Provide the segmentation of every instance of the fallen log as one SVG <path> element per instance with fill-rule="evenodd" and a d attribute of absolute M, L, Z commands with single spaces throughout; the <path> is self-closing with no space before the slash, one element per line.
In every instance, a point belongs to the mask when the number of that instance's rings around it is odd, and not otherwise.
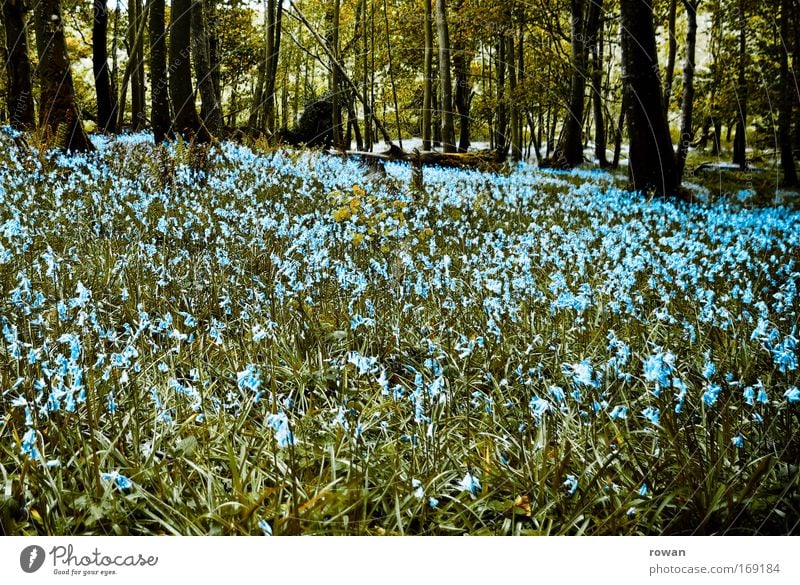
<path fill-rule="evenodd" d="M 383 162 L 400 161 L 405 161 L 420 165 L 434 165 L 449 168 L 473 169 L 482 170 L 498 170 L 502 165 L 496 161 L 496 154 L 492 151 L 478 151 L 463 153 L 443 153 L 435 151 L 420 151 L 416 148 L 411 152 L 406 152 L 393 145 L 388 151 L 380 152 L 344 151 L 344 155 L 363 159 L 367 161 L 379 161 Z"/>

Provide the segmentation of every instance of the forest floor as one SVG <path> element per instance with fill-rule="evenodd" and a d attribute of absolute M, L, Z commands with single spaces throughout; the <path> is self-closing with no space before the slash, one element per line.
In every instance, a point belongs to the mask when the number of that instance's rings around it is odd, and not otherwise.
<path fill-rule="evenodd" d="M 4 133 L 0 153 L 0 515 L 8 534 L 795 534 L 800 520 L 800 384 L 797 361 L 800 212 L 740 195 L 741 186 L 723 196 L 701 197 L 694 203 L 648 198 L 620 190 L 621 178 L 594 170 L 541 171 L 524 163 L 500 174 L 426 167 L 424 191 L 411 189 L 408 165 L 389 163 L 382 179 L 352 161 L 307 151 L 255 151 L 227 142 L 205 154 L 180 143 L 157 148 L 143 135 L 97 140 L 99 152 L 84 156 L 18 151 Z"/>

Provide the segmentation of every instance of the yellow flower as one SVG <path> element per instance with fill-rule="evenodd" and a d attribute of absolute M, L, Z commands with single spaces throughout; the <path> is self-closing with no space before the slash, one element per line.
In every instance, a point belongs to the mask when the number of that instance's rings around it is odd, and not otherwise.
<path fill-rule="evenodd" d="M 351 212 L 355 213 L 359 208 L 361 204 L 361 201 L 359 197 L 352 197 L 349 201 L 349 207 L 351 211 Z"/>
<path fill-rule="evenodd" d="M 365 195 L 366 193 L 361 187 L 357 185 L 353 185 L 352 190 L 352 191 L 356 196 L 360 197 Z"/>
<path fill-rule="evenodd" d="M 353 236 L 352 241 L 353 245 L 357 247 L 363 242 L 365 236 L 361 233 L 357 233 Z"/>
<path fill-rule="evenodd" d="M 340 222 L 345 221 L 351 217 L 352 213 L 350 206 L 344 206 L 339 208 L 333 212 L 332 216 L 335 221 Z"/>

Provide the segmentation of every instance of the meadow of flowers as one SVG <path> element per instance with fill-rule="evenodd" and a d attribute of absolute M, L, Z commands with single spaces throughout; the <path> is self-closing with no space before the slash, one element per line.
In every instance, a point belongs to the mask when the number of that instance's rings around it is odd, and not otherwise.
<path fill-rule="evenodd" d="M 651 200 L 623 191 L 614 176 L 594 171 L 546 172 L 522 165 L 499 174 L 428 168 L 423 191 L 411 189 L 408 166 L 387 164 L 387 177 L 369 173 L 359 162 L 313 152 L 253 150 L 227 142 L 205 153 L 181 143 L 156 148 L 145 136 L 97 139 L 98 153 L 81 156 L 18 150 L 6 132 L 0 143 L 0 488 L 13 532 L 38 534 L 797 534 L 800 517 L 800 379 L 797 362 L 800 213 L 784 207 L 747 208 L 735 196 L 709 204 Z"/>

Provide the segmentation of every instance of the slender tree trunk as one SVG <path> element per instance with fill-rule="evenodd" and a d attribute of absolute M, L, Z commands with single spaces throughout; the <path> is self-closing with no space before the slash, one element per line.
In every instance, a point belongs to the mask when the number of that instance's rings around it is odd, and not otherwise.
<path fill-rule="evenodd" d="M 208 42 L 212 84 L 220 110 L 220 117 L 224 119 L 223 99 L 219 45 L 219 37 L 217 7 L 217 0 L 203 0 L 204 12 Z M 236 0 L 231 5 L 232 9 L 236 7 Z"/>
<path fill-rule="evenodd" d="M 601 18 L 603 7 L 603 0 L 596 0 L 590 4 L 587 25 L 587 41 L 589 45 L 592 60 L 591 77 L 593 111 L 595 123 L 595 152 L 600 167 L 605 168 L 609 166 L 606 154 L 607 141 L 604 115 L 602 82 L 603 78 L 603 40 L 602 36 L 603 24 Z"/>
<path fill-rule="evenodd" d="M 264 7 L 265 46 L 263 56 L 263 60 L 258 69 L 254 92 L 253 99 L 248 120 L 248 125 L 252 130 L 256 130 L 262 127 L 259 120 L 262 112 L 262 106 L 264 99 L 264 86 L 268 70 L 271 51 L 270 43 L 272 42 L 272 37 L 270 31 L 272 25 L 270 20 L 273 13 L 265 0 Z"/>
<path fill-rule="evenodd" d="M 514 38 L 514 34 L 511 30 L 507 38 L 506 47 L 507 53 L 505 58 L 508 64 L 509 98 L 510 129 L 511 139 L 510 148 L 512 161 L 518 161 L 522 158 L 520 128 L 519 124 L 520 118 L 519 105 L 516 97 L 517 87 L 516 64 L 516 54 Z"/>
<path fill-rule="evenodd" d="M 10 125 L 17 130 L 31 130 L 35 125 L 35 116 L 32 89 L 31 66 L 28 49 L 26 22 L 27 9 L 24 0 L 5 0 L 2 5 L 2 13 L 5 26 L 5 42 L 7 50 L 7 54 L 5 66 L 8 78 L 7 95 L 7 103 Z"/>
<path fill-rule="evenodd" d="M 632 189 L 639 191 L 653 191 L 661 195 L 675 194 L 677 185 L 674 153 L 663 105 L 663 95 L 659 78 L 652 5 L 649 0 L 621 0 L 622 53 L 623 57 L 623 80 L 630 95 L 630 103 L 628 111 L 628 127 L 630 143 L 629 174 Z"/>
<path fill-rule="evenodd" d="M 131 127 L 135 132 L 146 126 L 144 65 L 143 42 L 143 35 L 137 33 L 141 29 L 144 17 L 142 13 L 142 0 L 129 0 L 128 7 L 129 26 L 128 55 L 132 62 L 130 79 L 131 93 Z"/>
<path fill-rule="evenodd" d="M 611 168 L 616 169 L 619 167 L 624 132 L 630 100 L 626 87 L 623 86 L 622 93 L 622 97 L 620 107 L 620 111 L 615 129 L 614 148 L 613 160 L 611 164 Z"/>
<path fill-rule="evenodd" d="M 267 131 L 274 135 L 276 130 L 275 117 L 275 89 L 278 71 L 281 37 L 282 32 L 283 2 L 280 0 L 276 0 L 274 9 L 273 24 L 271 35 L 272 40 L 268 45 L 270 49 L 268 56 L 268 67 L 265 82 L 264 120 Z"/>
<path fill-rule="evenodd" d="M 39 126 L 47 140 L 55 140 L 57 146 L 68 151 L 87 151 L 95 150 L 83 127 L 82 119 L 75 100 L 74 89 L 67 52 L 60 4 L 60 0 L 39 0 L 34 9 L 34 14 L 37 50 L 39 59 L 40 101 Z"/>
<path fill-rule="evenodd" d="M 681 128 L 676 165 L 677 181 L 679 185 L 682 181 L 689 148 L 694 139 L 693 128 L 693 112 L 695 92 L 694 82 L 697 27 L 697 9 L 701 0 L 682 0 L 687 14 L 686 60 L 683 75 L 683 95 L 681 111 Z"/>
<path fill-rule="evenodd" d="M 669 116 L 669 111 L 672 95 L 672 91 L 677 53 L 676 21 L 678 0 L 670 0 L 668 19 L 668 59 L 666 68 L 664 90 L 664 101 L 665 115 Z"/>
<path fill-rule="evenodd" d="M 210 138 L 208 131 L 201 121 L 197 112 L 192 84 L 190 56 L 191 52 L 190 44 L 191 38 L 191 6 L 192 0 L 172 0 L 170 22 L 169 65 L 169 87 L 170 99 L 174 112 L 174 116 L 172 130 L 189 138 L 195 137 L 201 142 L 207 142 Z"/>
<path fill-rule="evenodd" d="M 519 35 L 517 43 L 517 85 L 520 92 L 524 91 L 525 85 L 525 70 L 524 51 L 525 29 L 525 15 L 524 8 L 521 8 L 519 18 Z M 533 140 L 534 127 L 530 109 L 521 96 L 519 99 L 519 128 L 518 132 L 521 142 L 525 147 L 525 122 L 529 121 L 531 136 L 524 154 L 526 159 L 530 159 L 530 145 Z"/>
<path fill-rule="evenodd" d="M 93 0 L 93 27 L 92 34 L 93 68 L 97 106 L 97 126 L 100 131 L 113 133 L 116 129 L 109 68 L 108 63 L 107 37 L 108 17 L 107 0 Z"/>
<path fill-rule="evenodd" d="M 204 10 L 203 0 L 192 0 L 191 13 L 191 53 L 202 103 L 201 118 L 208 131 L 212 134 L 218 134 L 222 126 L 222 114 L 213 83 L 209 51 L 208 37 L 206 33 L 206 21 Z"/>
<path fill-rule="evenodd" d="M 333 142 L 335 148 L 339 149 L 343 148 L 341 104 L 340 95 L 342 82 L 340 71 L 336 64 L 339 60 L 340 45 L 339 40 L 340 0 L 332 0 L 326 18 L 328 29 L 326 40 L 330 53 L 330 92 L 332 104 Z"/>
<path fill-rule="evenodd" d="M 798 82 L 800 82 L 800 3 L 793 3 L 792 8 L 793 57 L 791 69 L 790 69 L 796 93 L 798 90 Z M 795 149 L 800 149 L 800 106 L 793 109 L 794 115 L 794 127 L 793 140 Z M 793 100 L 796 107 L 798 105 L 797 101 Z M 795 97 L 800 99 L 800 93 Z"/>
<path fill-rule="evenodd" d="M 783 170 L 783 187 L 794 187 L 799 183 L 796 169 L 792 144 L 791 127 L 793 94 L 796 94 L 796 84 L 792 78 L 789 68 L 789 59 L 788 55 L 790 30 L 789 22 L 790 18 L 790 0 L 781 0 L 780 13 L 780 34 L 778 52 L 780 56 L 780 73 L 781 85 L 780 89 L 779 134 L 779 140 L 781 156 L 781 166 Z"/>
<path fill-rule="evenodd" d="M 506 63 L 505 59 L 506 51 L 506 38 L 505 34 L 499 34 L 498 41 L 495 51 L 496 85 L 497 95 L 497 119 L 494 130 L 494 146 L 497 156 L 497 161 L 505 161 L 508 153 L 508 139 L 506 135 L 508 121 L 507 120 L 506 91 Z"/>
<path fill-rule="evenodd" d="M 168 138 L 170 131 L 170 112 L 167 82 L 167 51 L 165 27 L 165 0 L 151 0 L 149 14 L 150 69 L 151 81 L 151 122 L 155 142 L 160 143 Z"/>
<path fill-rule="evenodd" d="M 562 166 L 573 167 L 583 162 L 582 126 L 584 115 L 585 87 L 587 74 L 584 12 L 585 0 L 571 0 L 571 32 L 572 66 L 569 107 L 563 130 L 562 137 L 555 154 L 558 164 Z"/>
<path fill-rule="evenodd" d="M 746 152 L 747 144 L 746 133 L 748 114 L 748 90 L 746 76 L 746 62 L 747 58 L 746 51 L 746 0 L 739 0 L 738 10 L 739 30 L 739 68 L 737 96 L 738 109 L 733 151 L 733 163 L 737 165 L 743 170 L 747 168 Z"/>
<path fill-rule="evenodd" d="M 432 90 L 432 67 L 433 51 L 432 0 L 424 0 L 425 17 L 424 26 L 425 45 L 424 54 L 424 63 L 423 68 L 424 72 L 422 126 L 422 148 L 425 152 L 431 150 L 432 145 L 431 124 Z"/>
<path fill-rule="evenodd" d="M 439 69 L 441 93 L 442 131 L 443 151 L 447 153 L 456 152 L 453 110 L 452 87 L 450 67 L 450 54 L 451 50 L 447 17 L 446 0 L 436 0 L 436 17 L 439 46 Z"/>
<path fill-rule="evenodd" d="M 364 118 L 364 148 L 368 151 L 372 152 L 373 140 L 373 127 L 371 117 L 371 103 L 369 90 L 370 70 L 369 64 L 370 46 L 370 37 L 368 24 L 367 7 L 367 0 L 361 0 L 362 7 L 361 11 L 363 20 L 362 33 L 363 36 L 362 41 L 363 45 L 362 54 L 362 91 L 364 98 L 363 106 Z"/>
<path fill-rule="evenodd" d="M 463 153 L 468 151 L 470 144 L 470 113 L 472 90 L 469 82 L 468 69 L 471 56 L 467 54 L 463 41 L 459 41 L 453 45 L 453 65 L 456 81 L 454 102 L 459 121 L 459 130 L 458 151 Z"/>
<path fill-rule="evenodd" d="M 399 146 L 402 151 L 402 130 L 400 121 L 399 106 L 395 78 L 392 47 L 391 45 L 389 23 L 387 0 L 383 0 L 385 27 L 389 72 L 389 76 L 391 85 L 394 108 L 395 121 L 397 129 Z"/>

